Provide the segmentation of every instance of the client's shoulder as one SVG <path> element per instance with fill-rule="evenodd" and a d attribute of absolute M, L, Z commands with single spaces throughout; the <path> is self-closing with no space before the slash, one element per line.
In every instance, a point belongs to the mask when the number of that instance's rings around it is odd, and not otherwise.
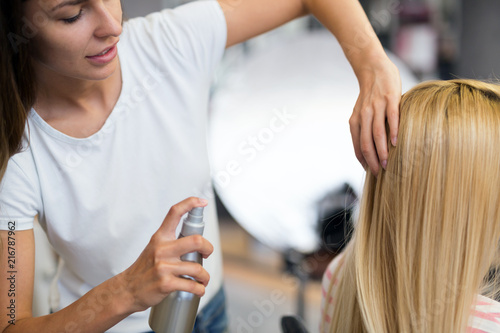
<path fill-rule="evenodd" d="M 484 296 L 478 294 L 476 301 L 475 307 L 472 312 L 471 320 L 470 325 L 470 330 L 467 332 L 474 333 L 491 333 L 500 332 L 500 304 L 499 302 Z"/>

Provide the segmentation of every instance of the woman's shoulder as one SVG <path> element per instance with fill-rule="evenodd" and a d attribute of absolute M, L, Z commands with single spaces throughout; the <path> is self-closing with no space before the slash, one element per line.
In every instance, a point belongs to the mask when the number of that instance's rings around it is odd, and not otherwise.
<path fill-rule="evenodd" d="M 36 166 L 34 160 L 32 148 L 32 139 L 30 127 L 31 120 L 32 119 L 28 118 L 22 138 L 18 150 L 14 155 L 9 158 L 9 165 L 15 165 L 21 172 L 30 176 L 36 175 Z"/>
<path fill-rule="evenodd" d="M 151 65 L 155 68 L 159 66 L 171 73 L 185 70 L 184 76 L 194 72 L 193 68 L 201 70 L 211 75 L 215 67 L 219 62 L 225 49 L 227 30 L 225 19 L 221 8 L 217 1 L 197 1 L 185 4 L 172 9 L 165 9 L 161 11 L 152 13 L 144 17 L 133 18 L 124 23 L 123 31 L 119 46 L 120 56 L 125 55 L 129 66 L 136 66 L 140 63 L 142 68 Z M 201 75 L 196 71 L 196 77 Z"/>
<path fill-rule="evenodd" d="M 193 34 L 197 34 L 205 37 L 214 29 L 216 34 L 221 34 L 219 27 L 226 27 L 224 15 L 220 6 L 217 1 L 197 1 L 184 4 L 173 8 L 169 8 L 154 12 L 147 15 L 126 20 L 123 26 L 123 36 L 125 40 L 135 41 L 135 37 L 137 42 L 163 42 L 168 41 L 174 45 L 186 43 L 185 38 Z"/>
<path fill-rule="evenodd" d="M 322 282 L 322 286 L 323 296 L 326 296 L 328 290 L 332 281 L 332 279 L 334 275 L 338 276 L 338 274 L 334 274 L 337 270 L 341 269 L 342 265 L 344 261 L 344 252 L 342 252 L 336 256 L 335 257 L 329 264 L 327 267 L 323 276 Z M 334 281 L 334 285 L 336 285 L 336 281 Z"/>
<path fill-rule="evenodd" d="M 500 303 L 490 298 L 481 295 L 477 295 L 476 304 L 472 312 L 471 317 L 470 330 L 468 330 L 468 333 L 493 333 L 500 332 Z"/>

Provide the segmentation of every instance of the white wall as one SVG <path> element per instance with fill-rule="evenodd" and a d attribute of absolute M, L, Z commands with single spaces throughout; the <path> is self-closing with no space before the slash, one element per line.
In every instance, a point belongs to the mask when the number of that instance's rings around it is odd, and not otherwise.
<path fill-rule="evenodd" d="M 160 10 L 166 8 L 170 8 L 174 7 L 183 3 L 189 2 L 189 0 L 122 0 L 122 4 L 124 12 L 127 18 L 132 18 L 138 16 L 143 16 L 149 13 Z"/>
<path fill-rule="evenodd" d="M 462 0 L 462 29 L 460 54 L 458 66 L 456 74 L 461 77 L 480 79 L 495 79 L 500 77 L 500 63 L 499 59 L 500 51 L 500 45 L 498 36 L 500 29 L 500 21 L 497 16 L 500 12 L 500 1 L 496 0 Z"/>

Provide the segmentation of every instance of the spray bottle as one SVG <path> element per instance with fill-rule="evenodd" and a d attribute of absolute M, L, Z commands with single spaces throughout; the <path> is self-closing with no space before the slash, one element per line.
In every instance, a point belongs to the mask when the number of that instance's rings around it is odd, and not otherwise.
<path fill-rule="evenodd" d="M 183 291 L 174 291 L 169 294 L 162 302 L 152 307 L 149 319 L 149 325 L 155 333 L 191 333 L 193 329 L 199 304 L 200 297 L 191 293 Z M 203 213 L 203 207 L 197 207 L 192 209 L 184 220 L 179 238 L 194 235 L 202 235 L 204 230 Z M 195 262 L 202 264 L 202 256 L 197 252 L 193 252 L 182 255 L 180 260 Z M 184 278 L 193 279 L 188 276 L 184 276 Z"/>

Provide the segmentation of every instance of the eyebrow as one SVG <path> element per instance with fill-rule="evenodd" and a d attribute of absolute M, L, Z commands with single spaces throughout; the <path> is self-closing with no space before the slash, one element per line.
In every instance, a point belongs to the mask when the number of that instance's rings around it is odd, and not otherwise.
<path fill-rule="evenodd" d="M 80 4 L 84 2 L 86 2 L 89 0 L 72 0 L 68 1 L 65 1 L 57 5 L 50 10 L 53 12 L 65 6 L 72 6 Z"/>

